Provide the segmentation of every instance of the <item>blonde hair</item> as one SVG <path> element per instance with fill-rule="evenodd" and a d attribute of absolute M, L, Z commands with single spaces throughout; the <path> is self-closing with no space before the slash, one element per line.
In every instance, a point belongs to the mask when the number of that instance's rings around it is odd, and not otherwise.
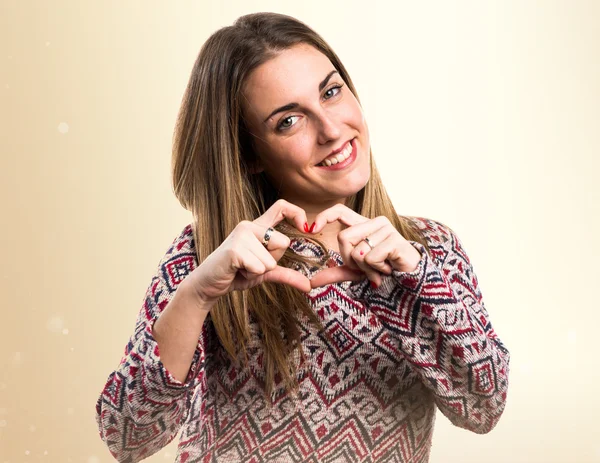
<path fill-rule="evenodd" d="M 346 70 L 336 54 L 318 34 L 301 22 L 289 16 L 272 13 L 256 13 L 239 17 L 233 25 L 219 29 L 204 43 L 194 64 L 177 119 L 173 143 L 172 176 L 174 193 L 184 208 L 192 212 L 197 257 L 199 264 L 217 248 L 242 220 L 254 220 L 265 212 L 278 198 L 278 193 L 263 173 L 252 174 L 250 168 L 255 158 L 250 135 L 244 126 L 241 101 L 243 84 L 253 70 L 279 52 L 301 43 L 313 46 L 328 58 L 358 100 L 358 95 Z M 305 294 L 287 285 L 264 283 L 248 290 L 232 292 L 221 298 L 211 311 L 210 316 L 221 344 L 232 360 L 238 359 L 241 353 L 247 363 L 246 347 L 250 338 L 248 311 L 250 307 L 259 325 L 264 349 L 265 381 L 266 396 L 271 398 L 277 373 L 288 392 L 298 392 L 297 367 L 291 354 L 297 349 L 303 361 L 305 356 L 300 342 L 299 317 L 304 314 L 319 329 L 323 329 L 321 322 L 310 306 Z M 385 216 L 406 239 L 419 242 L 429 249 L 419 230 L 410 219 L 397 214 L 387 193 L 371 156 L 371 176 L 365 187 L 347 200 L 346 205 L 365 217 Z M 277 229 L 292 239 L 301 238 L 308 239 L 323 249 L 324 259 L 317 261 L 296 254 L 289 248 L 278 264 L 289 267 L 299 264 L 323 266 L 329 250 L 322 242 L 290 227 L 277 226 Z"/>

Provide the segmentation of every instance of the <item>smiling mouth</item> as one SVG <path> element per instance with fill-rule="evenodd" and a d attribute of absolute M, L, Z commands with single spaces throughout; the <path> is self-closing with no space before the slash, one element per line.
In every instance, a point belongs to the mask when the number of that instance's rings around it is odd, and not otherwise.
<path fill-rule="evenodd" d="M 324 166 L 326 167 L 340 163 L 346 160 L 351 155 L 353 148 L 352 143 L 353 139 L 346 143 L 346 146 L 339 152 L 335 154 L 329 156 L 322 161 L 315 165 Z"/>

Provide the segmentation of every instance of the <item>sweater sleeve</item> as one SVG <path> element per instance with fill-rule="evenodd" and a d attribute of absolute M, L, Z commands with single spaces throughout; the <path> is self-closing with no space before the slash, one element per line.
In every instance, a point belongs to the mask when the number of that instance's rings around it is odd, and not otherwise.
<path fill-rule="evenodd" d="M 438 229 L 441 234 L 426 235 L 433 254 L 438 258 L 436 263 L 423 245 L 414 241 L 409 241 L 421 254 L 421 259 L 414 272 L 401 272 L 393 270 L 391 275 L 385 276 L 379 288 L 372 290 L 367 279 L 354 284 L 348 289 L 356 299 L 362 300 L 386 330 L 390 348 L 395 349 L 397 355 L 407 359 L 424 384 L 432 393 L 437 406 L 446 417 L 455 425 L 479 434 L 487 433 L 495 427 L 505 407 L 508 386 L 509 352 L 493 330 L 472 265 L 457 235 L 449 227 L 428 219 L 428 230 Z"/>
<path fill-rule="evenodd" d="M 157 452 L 174 439 L 188 414 L 194 390 L 199 386 L 202 394 L 205 386 L 204 374 L 205 356 L 208 333 L 206 322 L 199 338 L 189 373 L 184 382 L 177 380 L 165 367 L 161 361 L 158 345 L 152 331 L 154 323 L 162 311 L 173 297 L 177 287 L 195 266 L 195 253 L 189 248 L 192 241 L 191 230 L 189 225 L 174 242 L 160 262 L 157 273 L 152 277 L 136 322 L 134 332 L 126 346 L 120 364 L 109 376 L 96 404 L 96 419 L 100 436 L 115 459 L 120 462 L 137 462 Z"/>

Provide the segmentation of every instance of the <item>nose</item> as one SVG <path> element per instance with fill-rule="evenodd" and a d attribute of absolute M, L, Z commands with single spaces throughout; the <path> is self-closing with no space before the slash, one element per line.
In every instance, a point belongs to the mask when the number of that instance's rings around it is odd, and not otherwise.
<path fill-rule="evenodd" d="M 332 116 L 325 111 L 321 111 L 318 118 L 318 142 L 321 144 L 325 144 L 333 140 L 338 139 L 341 135 L 341 131 L 339 127 L 339 123 Z"/>

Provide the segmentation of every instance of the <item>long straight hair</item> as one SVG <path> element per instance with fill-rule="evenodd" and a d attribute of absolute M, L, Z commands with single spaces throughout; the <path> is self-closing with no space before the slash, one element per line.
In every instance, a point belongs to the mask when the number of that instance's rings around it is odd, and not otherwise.
<path fill-rule="evenodd" d="M 252 138 L 244 124 L 242 112 L 242 91 L 245 80 L 253 70 L 282 51 L 299 44 L 311 45 L 327 57 L 358 100 L 358 95 L 347 71 L 330 46 L 311 28 L 292 17 L 274 13 L 256 13 L 239 17 L 233 25 L 219 29 L 204 43 L 194 64 L 177 119 L 173 140 L 172 177 L 174 193 L 184 208 L 193 213 L 193 230 L 197 257 L 199 264 L 217 248 L 242 220 L 254 220 L 264 213 L 278 198 L 278 192 L 262 172 L 256 175 L 250 171 L 256 157 L 252 145 Z M 304 294 L 291 286 L 267 282 L 245 291 L 231 292 L 220 299 L 209 314 L 221 344 L 233 361 L 242 360 L 247 365 L 247 345 L 250 340 L 249 310 L 258 323 L 263 349 L 266 397 L 270 399 L 275 386 L 281 381 L 288 392 L 298 392 L 297 366 L 292 354 L 298 350 L 302 362 L 305 358 L 300 339 L 299 321 L 302 314 L 321 331 L 323 327 Z M 419 242 L 429 249 L 419 230 L 409 218 L 398 215 L 387 193 L 371 156 L 371 176 L 364 188 L 347 199 L 346 205 L 367 218 L 386 216 L 405 239 Z M 278 226 L 277 229 L 292 239 L 304 238 L 323 249 L 323 258 L 316 261 L 287 250 L 278 264 L 289 267 L 299 265 L 324 266 L 329 251 L 323 242 L 290 227 Z"/>

